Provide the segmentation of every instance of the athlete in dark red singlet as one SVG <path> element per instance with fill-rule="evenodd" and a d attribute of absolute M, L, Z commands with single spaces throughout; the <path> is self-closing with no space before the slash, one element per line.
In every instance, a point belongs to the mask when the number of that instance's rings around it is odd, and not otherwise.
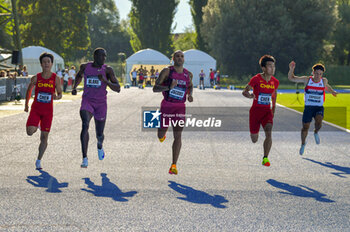
<path fill-rule="evenodd" d="M 193 101 L 192 91 L 193 93 L 192 73 L 187 70 L 183 67 L 184 61 L 184 55 L 182 51 L 176 51 L 173 55 L 174 66 L 170 66 L 162 70 L 159 77 L 156 81 L 153 91 L 156 92 L 162 92 L 164 97 L 161 103 L 161 109 L 162 117 L 168 115 L 165 120 L 168 126 L 171 121 L 185 120 L 185 115 L 186 109 L 185 104 L 186 98 L 189 102 Z M 176 174 L 178 173 L 176 165 L 179 156 L 182 143 L 181 138 L 183 128 L 177 124 L 173 129 L 174 141 L 172 147 L 172 164 L 169 170 L 169 174 Z M 168 127 L 163 127 L 158 129 L 158 137 L 161 143 L 165 140 Z"/>

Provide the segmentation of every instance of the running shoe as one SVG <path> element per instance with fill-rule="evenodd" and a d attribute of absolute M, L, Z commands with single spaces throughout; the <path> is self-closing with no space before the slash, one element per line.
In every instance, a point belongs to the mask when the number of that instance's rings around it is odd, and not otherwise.
<path fill-rule="evenodd" d="M 42 169 L 41 164 L 41 160 L 36 160 L 35 167 L 36 165 L 36 170 L 41 170 Z"/>
<path fill-rule="evenodd" d="M 302 144 L 300 149 L 299 152 L 300 155 L 303 155 L 306 144 Z"/>
<path fill-rule="evenodd" d="M 264 157 L 262 163 L 262 165 L 266 166 L 270 166 L 270 163 L 267 157 Z"/>
<path fill-rule="evenodd" d="M 177 175 L 178 173 L 176 166 L 176 164 L 172 164 L 169 170 L 169 174 L 172 174 Z"/>
<path fill-rule="evenodd" d="M 98 150 L 98 156 L 99 160 L 103 160 L 105 156 L 105 152 L 104 152 L 103 148 L 99 149 Z"/>
<path fill-rule="evenodd" d="M 316 144 L 320 144 L 320 139 L 318 133 L 314 133 L 314 136 Z"/>
<path fill-rule="evenodd" d="M 83 161 L 81 165 L 81 168 L 87 168 L 88 166 L 88 158 L 83 158 Z"/>
<path fill-rule="evenodd" d="M 159 138 L 159 141 L 162 142 L 166 139 L 166 135 L 165 134 L 163 138 Z"/>

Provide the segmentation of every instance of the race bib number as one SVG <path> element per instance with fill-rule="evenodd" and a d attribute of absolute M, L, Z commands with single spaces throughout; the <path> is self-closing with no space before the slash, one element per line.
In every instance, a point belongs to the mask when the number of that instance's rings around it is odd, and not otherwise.
<path fill-rule="evenodd" d="M 271 94 L 261 93 L 260 92 L 258 99 L 258 104 L 265 105 L 269 105 L 271 101 Z"/>
<path fill-rule="evenodd" d="M 39 92 L 37 97 L 37 101 L 43 103 L 51 103 L 52 95 L 51 93 L 41 92 Z"/>
<path fill-rule="evenodd" d="M 321 103 L 322 103 L 323 97 L 323 95 L 307 94 L 306 97 L 305 102 L 312 103 L 316 103 L 314 104 Z"/>
<path fill-rule="evenodd" d="M 97 76 L 87 76 L 86 87 L 93 88 L 97 88 L 101 87 L 101 82 Z"/>
<path fill-rule="evenodd" d="M 174 88 L 169 91 L 169 97 L 179 100 L 182 100 L 184 98 L 185 94 L 185 88 L 181 88 L 176 86 Z"/>

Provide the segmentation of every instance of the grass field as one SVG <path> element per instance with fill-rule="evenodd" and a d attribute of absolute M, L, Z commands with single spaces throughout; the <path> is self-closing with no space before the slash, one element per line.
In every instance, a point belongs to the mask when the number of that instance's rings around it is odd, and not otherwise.
<path fill-rule="evenodd" d="M 338 94 L 337 97 L 334 97 L 330 94 L 326 94 L 325 102 L 324 106 L 325 110 L 324 115 L 324 120 L 350 130 L 350 94 Z M 303 113 L 304 107 L 304 94 L 286 93 L 279 93 L 277 99 L 277 103 L 296 110 Z"/>

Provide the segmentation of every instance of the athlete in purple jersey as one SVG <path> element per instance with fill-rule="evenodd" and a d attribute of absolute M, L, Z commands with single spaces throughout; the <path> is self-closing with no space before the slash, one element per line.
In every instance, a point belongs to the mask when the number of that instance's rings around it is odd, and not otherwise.
<path fill-rule="evenodd" d="M 108 86 L 112 91 L 120 92 L 120 86 L 112 68 L 104 64 L 107 55 L 105 49 L 101 48 L 96 48 L 94 52 L 94 61 L 83 64 L 81 64 L 80 69 L 76 76 L 74 86 L 72 92 L 73 96 L 77 94 L 76 89 L 84 76 L 84 91 L 80 110 L 80 114 L 82 121 L 82 129 L 80 138 L 82 147 L 83 161 L 81 165 L 82 168 L 87 168 L 88 164 L 87 152 L 88 148 L 89 136 L 88 132 L 90 120 L 94 115 L 97 141 L 98 156 L 101 161 L 104 157 L 105 153 L 102 146 L 104 138 L 104 134 L 103 133 L 105 125 L 107 112 L 107 92 L 106 87 Z"/>
<path fill-rule="evenodd" d="M 184 56 L 183 52 L 179 50 L 174 53 L 173 56 L 174 65 L 163 69 L 156 81 L 153 91 L 156 92 L 162 92 L 164 97 L 161 103 L 161 109 L 162 117 L 166 117 L 167 124 L 181 120 L 185 121 L 186 105 L 185 107 L 186 98 L 189 102 L 193 102 L 192 91 L 193 93 L 192 73 L 187 70 L 183 67 L 184 61 Z M 178 171 L 176 166 L 182 144 L 181 135 L 182 135 L 183 127 L 178 124 L 174 124 L 173 129 L 174 140 L 172 147 L 172 163 L 168 173 L 177 175 Z M 161 126 L 163 127 L 158 129 L 158 137 L 161 143 L 165 140 L 168 127 Z"/>

